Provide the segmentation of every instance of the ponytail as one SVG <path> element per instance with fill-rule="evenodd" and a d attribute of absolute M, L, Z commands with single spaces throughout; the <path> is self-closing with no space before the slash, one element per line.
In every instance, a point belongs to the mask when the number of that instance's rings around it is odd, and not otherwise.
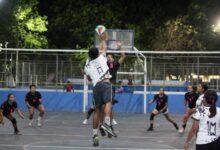
<path fill-rule="evenodd" d="M 209 112 L 210 110 L 210 116 L 209 117 L 211 118 L 215 116 L 217 111 L 216 106 L 216 104 L 218 97 L 216 92 L 212 90 L 207 90 L 204 95 L 204 98 L 206 102 L 210 105 Z"/>
<path fill-rule="evenodd" d="M 209 110 L 211 114 L 210 115 L 209 117 L 211 118 L 215 116 L 216 114 L 216 104 L 212 104 L 214 105 L 211 105 Z"/>

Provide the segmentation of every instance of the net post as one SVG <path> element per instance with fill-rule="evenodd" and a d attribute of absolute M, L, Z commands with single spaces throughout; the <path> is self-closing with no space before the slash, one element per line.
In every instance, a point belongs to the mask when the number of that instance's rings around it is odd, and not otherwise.
<path fill-rule="evenodd" d="M 145 56 L 144 61 L 144 114 L 147 114 L 147 61 Z"/>
<path fill-rule="evenodd" d="M 84 84 L 83 97 L 83 111 L 85 114 L 88 106 L 88 89 L 87 78 L 85 74 L 84 76 Z"/>

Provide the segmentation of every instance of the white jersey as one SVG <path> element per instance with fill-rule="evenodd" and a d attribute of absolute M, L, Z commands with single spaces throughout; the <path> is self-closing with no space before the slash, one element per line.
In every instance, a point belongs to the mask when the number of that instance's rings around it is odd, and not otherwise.
<path fill-rule="evenodd" d="M 197 108 L 201 106 L 202 106 L 202 102 L 204 97 L 204 94 L 201 94 L 197 100 L 196 102 L 196 106 Z"/>
<path fill-rule="evenodd" d="M 197 135 L 196 144 L 207 144 L 216 140 L 220 137 L 220 108 L 216 107 L 217 111 L 215 112 L 217 112 L 215 116 L 211 118 L 209 118 L 210 113 L 209 108 L 211 107 L 207 107 L 203 106 L 205 107 L 199 107 L 196 112 L 196 113 L 193 114 L 192 118 L 199 121 L 199 130 Z"/>
<path fill-rule="evenodd" d="M 99 57 L 95 59 L 90 61 L 88 59 L 85 66 L 85 74 L 89 76 L 92 80 L 93 84 L 93 86 L 95 86 L 97 82 L 101 81 L 106 78 L 110 79 L 111 77 L 110 73 L 109 72 L 109 68 L 107 64 L 107 58 L 102 54 L 100 55 L 99 56 Z"/>

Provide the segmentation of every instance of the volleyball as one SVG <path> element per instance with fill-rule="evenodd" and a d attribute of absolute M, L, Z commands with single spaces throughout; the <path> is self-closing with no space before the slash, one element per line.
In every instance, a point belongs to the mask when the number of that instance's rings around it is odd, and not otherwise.
<path fill-rule="evenodd" d="M 98 25 L 95 30 L 100 37 L 106 30 L 106 27 L 102 25 Z"/>

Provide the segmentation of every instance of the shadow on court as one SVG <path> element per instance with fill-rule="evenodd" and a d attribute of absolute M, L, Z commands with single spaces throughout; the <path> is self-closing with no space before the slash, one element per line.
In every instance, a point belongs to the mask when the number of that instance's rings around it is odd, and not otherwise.
<path fill-rule="evenodd" d="M 88 125 L 81 125 L 85 115 L 81 113 L 71 113 L 51 112 L 47 112 L 45 118 L 43 127 L 37 127 L 35 122 L 33 127 L 28 127 L 28 119 L 22 120 L 17 117 L 19 129 L 20 129 L 23 135 L 13 135 L 13 129 L 11 123 L 5 119 L 5 125 L 0 126 L 0 150 L 71 150 L 90 150 L 94 149 L 111 150 L 164 150 L 183 149 L 183 145 L 192 121 L 188 124 L 187 129 L 184 135 L 180 135 L 170 123 L 166 121 L 162 115 L 155 117 L 155 132 L 146 132 L 146 129 L 148 126 L 149 115 L 138 114 L 122 113 L 115 114 L 115 118 L 119 124 L 115 126 L 115 130 L 118 135 L 118 138 L 109 139 L 106 137 L 100 137 L 100 146 L 94 148 L 92 145 L 92 123 L 91 118 Z M 173 118 L 178 122 L 179 126 L 181 123 L 182 115 L 177 115 Z M 193 142 L 191 146 L 193 148 Z"/>

